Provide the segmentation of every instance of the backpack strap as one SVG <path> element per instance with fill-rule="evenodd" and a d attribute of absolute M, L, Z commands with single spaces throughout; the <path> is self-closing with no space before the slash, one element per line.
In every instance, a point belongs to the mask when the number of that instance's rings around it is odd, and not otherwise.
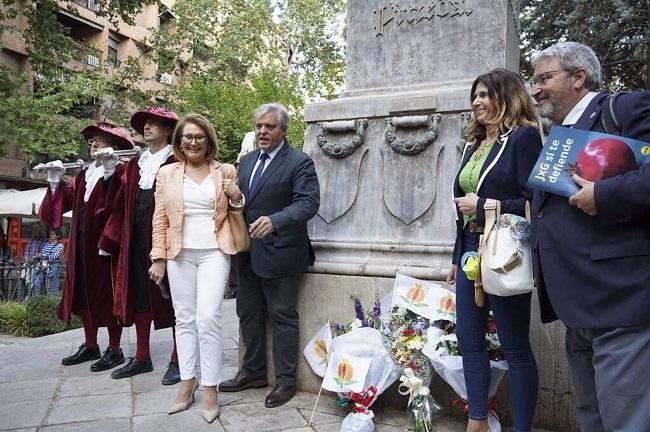
<path fill-rule="evenodd" d="M 618 92 L 613 94 L 608 95 L 602 105 L 599 121 L 601 128 L 605 133 L 620 135 L 621 131 L 620 119 L 617 117 L 615 109 L 616 101 L 621 95 L 629 93 L 630 92 Z"/>

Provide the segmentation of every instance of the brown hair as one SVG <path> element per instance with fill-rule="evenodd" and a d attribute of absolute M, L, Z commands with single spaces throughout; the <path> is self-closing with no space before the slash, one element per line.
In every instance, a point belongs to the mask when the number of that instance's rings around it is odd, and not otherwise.
<path fill-rule="evenodd" d="M 497 110 L 491 118 L 486 118 L 485 123 L 491 125 L 498 125 L 500 133 L 505 133 L 511 128 L 524 125 L 538 127 L 539 123 L 533 103 L 522 79 L 519 75 L 507 69 L 497 68 L 476 78 L 472 85 L 469 104 L 473 103 L 475 91 L 479 83 L 484 84 L 488 91 L 488 95 Z M 477 143 L 486 138 L 486 127 L 477 121 L 473 113 L 467 129 L 468 140 Z"/>
<path fill-rule="evenodd" d="M 218 143 L 216 131 L 209 121 L 202 115 L 194 113 L 190 113 L 179 120 L 173 132 L 172 141 L 174 156 L 180 161 L 186 162 L 186 158 L 180 147 L 182 137 L 183 129 L 186 124 L 193 124 L 201 128 L 208 138 L 208 151 L 206 154 L 206 160 L 211 160 L 215 159 L 217 152 L 217 147 Z"/>

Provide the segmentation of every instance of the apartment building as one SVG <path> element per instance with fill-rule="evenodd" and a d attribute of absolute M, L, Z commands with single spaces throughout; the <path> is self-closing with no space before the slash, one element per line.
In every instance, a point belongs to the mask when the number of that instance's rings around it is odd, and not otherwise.
<path fill-rule="evenodd" d="M 160 4 L 144 5 L 142 10 L 134 19 L 133 25 L 129 25 L 120 20 L 114 25 L 107 17 L 98 15 L 100 4 L 95 0 L 72 0 L 58 2 L 57 20 L 69 30 L 69 34 L 73 41 L 73 52 L 71 58 L 64 64 L 64 68 L 70 72 L 100 68 L 107 73 L 117 73 L 125 60 L 131 58 L 137 59 L 143 72 L 144 80 L 139 84 L 142 91 L 163 91 L 166 87 L 179 84 L 184 76 L 184 68 L 177 67 L 173 70 L 161 70 L 146 56 L 146 47 L 151 45 L 152 34 L 158 29 L 165 26 L 174 26 L 174 17 L 171 11 L 175 0 L 163 0 Z M 28 60 L 24 35 L 28 23 L 22 12 L 31 3 L 27 0 L 15 0 L 12 7 L 18 10 L 17 17 L 4 23 L 5 30 L 1 40 L 0 62 L 14 71 L 27 77 L 27 85 L 30 90 L 34 83 L 34 77 Z M 0 189 L 7 188 L 29 189 L 44 184 L 43 175 L 31 173 L 29 167 L 17 148 L 9 148 L 4 158 L 0 159 Z M 99 107 L 95 107 L 88 115 L 99 119 Z M 181 61 L 186 61 L 192 55 L 190 51 Z M 7 8 L 0 3 L 0 8 Z"/>

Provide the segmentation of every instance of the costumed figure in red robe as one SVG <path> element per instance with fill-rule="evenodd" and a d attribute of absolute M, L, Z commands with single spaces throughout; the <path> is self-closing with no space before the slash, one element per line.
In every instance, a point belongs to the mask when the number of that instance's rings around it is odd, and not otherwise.
<path fill-rule="evenodd" d="M 151 226 L 154 208 L 155 179 L 160 166 L 176 162 L 170 144 L 172 133 L 178 119 L 177 114 L 162 107 L 154 107 L 143 111 L 136 112 L 131 119 L 131 126 L 142 135 L 148 148 L 139 158 L 130 160 L 126 167 L 122 180 L 123 186 L 119 194 L 117 209 L 109 221 L 109 229 L 100 241 L 100 248 L 109 247 L 116 244 L 120 244 L 119 259 L 115 283 L 114 314 L 118 316 L 126 327 L 135 324 L 137 345 L 135 357 L 130 359 L 126 365 L 112 372 L 111 377 L 117 379 L 126 378 L 142 373 L 154 371 L 150 353 L 150 333 L 152 321 L 155 329 L 174 327 L 174 312 L 166 278 L 159 286 L 152 282 L 148 275 L 148 270 L 151 265 L 149 254 L 151 247 Z M 174 332 L 174 345 L 170 361 L 161 384 L 170 385 L 180 381 L 180 375 L 175 340 Z M 109 238 L 115 234 L 118 238 Z"/>
<path fill-rule="evenodd" d="M 127 130 L 109 123 L 98 123 L 84 128 L 81 133 L 88 141 L 91 157 L 103 154 L 102 158 L 92 162 L 77 174 L 72 182 L 65 184 L 61 180 L 66 170 L 60 161 L 49 162 L 40 168 L 48 173 L 49 188 L 39 210 L 39 218 L 56 230 L 61 226 L 63 212 L 73 209 L 73 213 L 70 233 L 67 268 L 64 288 L 57 316 L 68 325 L 72 313 L 81 317 L 83 322 L 85 340 L 76 353 L 61 360 L 64 366 L 100 359 L 89 368 L 95 372 L 111 369 L 125 361 L 120 345 L 122 328 L 113 312 L 113 293 L 119 246 L 106 249 L 115 252 L 108 254 L 99 250 L 99 240 L 108 228 L 107 223 L 114 210 L 114 202 L 122 184 L 120 178 L 125 168 L 113 151 L 133 149 L 133 142 Z M 97 341 L 98 327 L 108 327 L 109 345 L 102 356 Z"/>

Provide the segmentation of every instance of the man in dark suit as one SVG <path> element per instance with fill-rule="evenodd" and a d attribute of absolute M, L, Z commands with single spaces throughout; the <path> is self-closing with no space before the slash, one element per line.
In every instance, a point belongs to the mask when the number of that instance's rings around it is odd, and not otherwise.
<path fill-rule="evenodd" d="M 549 323 L 558 318 L 567 326 L 566 347 L 575 392 L 578 420 L 582 431 L 647 431 L 650 424 L 650 382 L 645 371 L 650 362 L 650 213 L 650 163 L 622 175 L 592 182 L 575 175 L 573 180 L 582 188 L 569 199 L 536 191 L 533 201 L 534 230 L 533 249 L 542 320 Z M 616 133 L 650 143 L 650 92 L 625 93 L 608 101 L 609 92 L 598 92 L 601 74 L 599 61 L 588 46 L 566 41 L 547 48 L 534 59 L 533 93 L 541 115 L 562 126 L 603 132 L 604 116 L 615 117 L 618 125 Z"/>
<path fill-rule="evenodd" d="M 296 309 L 299 283 L 302 275 L 313 261 L 314 255 L 307 233 L 307 223 L 317 212 L 319 205 L 319 184 L 312 160 L 304 153 L 292 148 L 286 140 L 289 116 L 285 107 L 279 104 L 264 104 L 256 110 L 253 117 L 258 148 L 242 158 L 239 168 L 239 186 L 245 197 L 246 206 L 244 214 L 251 238 L 250 252 L 238 255 L 240 282 L 236 298 L 236 305 L 242 336 L 246 349 L 242 366 L 235 378 L 221 383 L 218 390 L 226 392 L 240 391 L 247 388 L 267 386 L 266 357 L 266 316 L 270 319 L 273 331 L 273 358 L 276 374 L 276 384 L 265 400 L 265 406 L 270 408 L 280 406 L 292 398 L 296 389 L 296 370 L 298 351 L 298 314 Z"/>

